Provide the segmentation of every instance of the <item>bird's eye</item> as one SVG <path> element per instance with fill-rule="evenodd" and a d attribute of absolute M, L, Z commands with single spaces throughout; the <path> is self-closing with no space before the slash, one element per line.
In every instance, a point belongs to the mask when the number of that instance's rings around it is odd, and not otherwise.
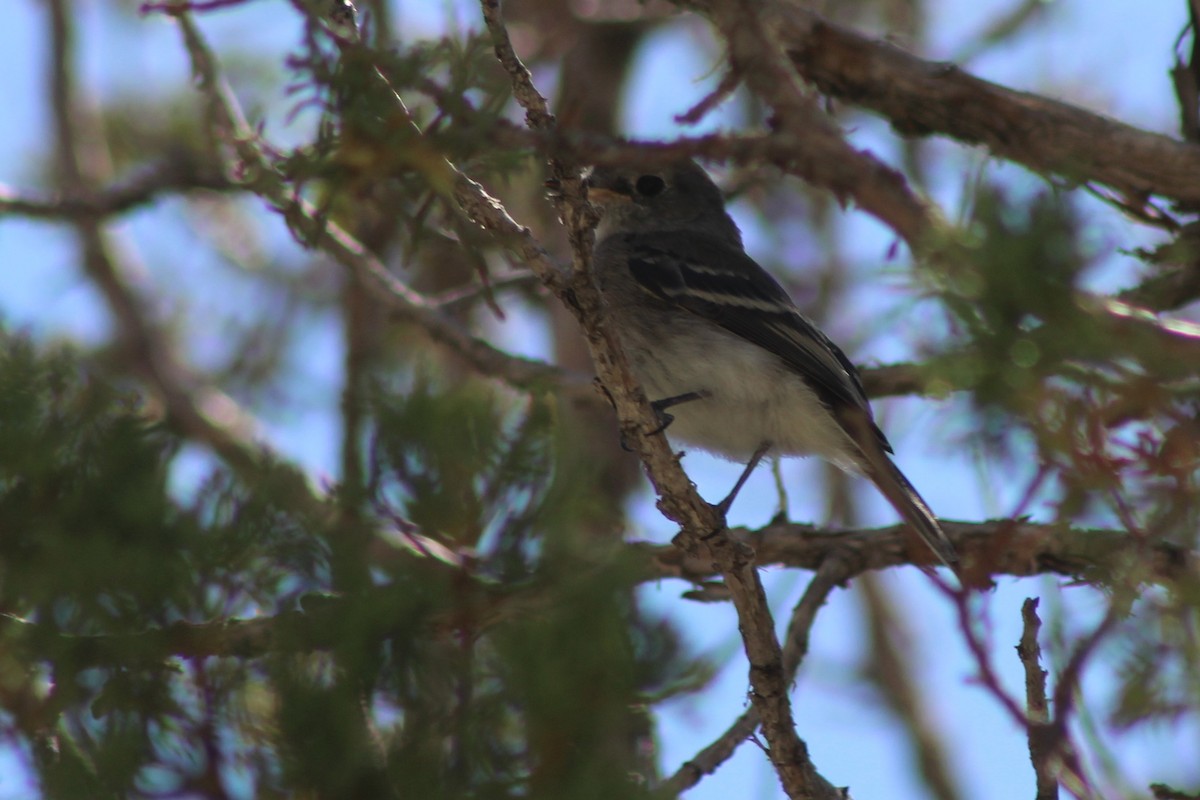
<path fill-rule="evenodd" d="M 642 175 L 637 180 L 635 186 L 637 192 L 642 196 L 651 197 L 658 195 L 664 190 L 666 185 L 663 179 L 655 175 Z"/>

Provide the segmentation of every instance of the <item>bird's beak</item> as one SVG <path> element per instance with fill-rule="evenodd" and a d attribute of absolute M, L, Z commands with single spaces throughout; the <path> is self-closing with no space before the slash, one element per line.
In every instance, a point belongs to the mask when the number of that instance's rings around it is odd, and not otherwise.
<path fill-rule="evenodd" d="M 589 202 L 595 205 L 605 206 L 621 202 L 629 202 L 632 198 L 628 195 L 615 190 L 598 186 L 594 186 L 589 184 L 587 188 L 587 198 Z"/>
<path fill-rule="evenodd" d="M 594 168 L 584 179 L 588 201 L 593 205 L 601 209 L 613 206 L 626 204 L 633 200 L 633 190 L 627 178 L 614 170 L 602 168 Z"/>

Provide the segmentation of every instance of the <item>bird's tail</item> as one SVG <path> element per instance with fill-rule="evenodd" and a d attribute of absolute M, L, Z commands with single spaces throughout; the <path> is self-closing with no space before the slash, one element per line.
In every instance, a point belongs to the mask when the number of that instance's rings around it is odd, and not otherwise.
<path fill-rule="evenodd" d="M 859 465 L 898 513 L 919 535 L 924 542 L 943 563 L 957 573 L 958 555 L 929 506 L 890 458 L 876 429 L 865 413 L 839 415 L 841 422 L 856 443 L 863 458 Z"/>
<path fill-rule="evenodd" d="M 953 546 L 933 513 L 924 500 L 900 470 L 884 452 L 868 455 L 867 474 L 884 496 L 907 523 L 914 528 L 924 542 L 944 564 L 957 571 L 958 558 Z"/>

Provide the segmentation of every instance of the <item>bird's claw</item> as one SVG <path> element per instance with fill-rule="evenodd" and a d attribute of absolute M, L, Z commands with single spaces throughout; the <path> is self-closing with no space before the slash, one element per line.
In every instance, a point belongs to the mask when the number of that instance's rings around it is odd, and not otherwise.
<path fill-rule="evenodd" d="M 669 413 L 652 403 L 652 407 L 655 413 L 659 424 L 651 431 L 645 435 L 652 436 L 664 432 L 675 419 L 674 415 Z"/>
<path fill-rule="evenodd" d="M 652 407 L 656 415 L 659 424 L 652 430 L 643 434 L 646 436 L 652 436 L 665 431 L 674 420 L 674 416 L 667 412 L 660 409 L 652 403 Z M 634 452 L 634 448 L 631 444 L 628 435 L 622 431 L 620 438 L 620 447 L 626 452 Z"/>

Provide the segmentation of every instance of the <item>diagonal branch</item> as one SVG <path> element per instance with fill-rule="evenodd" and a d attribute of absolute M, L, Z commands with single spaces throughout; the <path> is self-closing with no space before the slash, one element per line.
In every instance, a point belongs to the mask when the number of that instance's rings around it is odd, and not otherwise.
<path fill-rule="evenodd" d="M 796 674 L 808 651 L 809 637 L 816 615 L 834 589 L 850 577 L 852 566 L 840 551 L 831 551 L 820 565 L 793 611 L 789 625 L 783 650 L 783 665 L 786 681 L 789 685 L 794 682 Z M 660 793 L 667 796 L 675 796 L 693 787 L 731 757 L 739 746 L 750 737 L 759 726 L 760 718 L 757 707 L 751 706 L 720 736 L 691 759 L 680 766 L 676 772 L 659 786 Z"/>
<path fill-rule="evenodd" d="M 829 22 L 798 0 L 765 0 L 761 15 L 782 43 L 800 75 L 824 93 L 871 110 L 889 119 L 898 132 L 909 135 L 942 134 L 967 144 L 986 146 L 992 154 L 1042 173 L 1059 175 L 1074 181 L 1099 183 L 1132 197 L 1159 195 L 1193 208 L 1200 206 L 1200 185 L 1191 177 L 1200 173 L 1200 147 L 1139 129 L 1066 103 L 1014 90 L 977 78 L 949 63 L 926 61 L 895 46 Z M 715 21 L 727 12 L 732 0 L 674 0 L 679 5 L 696 9 Z"/>
<path fill-rule="evenodd" d="M 307 512 L 322 517 L 327 508 L 304 474 L 254 439 L 261 426 L 230 397 L 192 373 L 178 358 L 167 335 L 154 324 L 144 302 L 130 284 L 114 243 L 99 217 L 82 214 L 70 220 L 78 235 L 84 272 L 100 291 L 115 323 L 126 366 L 145 383 L 171 420 L 186 436 L 205 444 L 237 472 L 253 476 L 265 485 L 282 488 Z M 63 0 L 50 2 L 52 76 L 50 92 L 58 161 L 65 197 L 95 197 L 92 187 L 96 140 L 80 130 L 88 116 L 77 113 L 71 61 L 73 48 L 67 3 Z"/>
<path fill-rule="evenodd" d="M 551 161 L 551 171 L 562 192 L 561 212 L 573 253 L 573 270 L 567 286 L 549 286 L 580 323 L 599 377 L 613 401 L 627 441 L 633 441 L 659 497 L 659 510 L 683 528 L 676 541 L 681 548 L 712 562 L 722 574 L 739 619 L 739 626 L 750 667 L 751 700 L 762 717 L 762 729 L 769 744 L 769 756 L 788 797 L 837 797 L 837 791 L 815 771 L 804 743 L 795 732 L 782 664 L 782 655 L 764 590 L 754 565 L 753 552 L 730 537 L 719 512 L 700 498 L 662 435 L 645 436 L 640 432 L 661 429 L 640 386 L 636 383 L 615 333 L 607 323 L 606 307 L 591 276 L 590 263 L 595 218 L 582 193 L 578 169 L 560 161 Z M 555 123 L 511 46 L 497 0 L 482 0 L 483 14 L 501 63 L 509 72 L 517 99 L 526 109 L 528 121 L 535 129 L 553 127 Z"/>
<path fill-rule="evenodd" d="M 914 252 L 924 252 L 944 226 L 936 209 L 913 191 L 902 174 L 868 153 L 852 148 L 832 121 L 817 105 L 814 98 L 805 93 L 779 39 L 779 22 L 771 20 L 760 4 L 742 0 L 726 0 L 710 3 L 709 14 L 727 40 L 731 62 L 752 90 L 771 104 L 776 116 L 774 126 L 793 135 L 792 162 L 785 167 L 808 182 L 831 190 L 838 198 L 852 197 L 862 209 L 885 223 L 905 239 Z"/>

